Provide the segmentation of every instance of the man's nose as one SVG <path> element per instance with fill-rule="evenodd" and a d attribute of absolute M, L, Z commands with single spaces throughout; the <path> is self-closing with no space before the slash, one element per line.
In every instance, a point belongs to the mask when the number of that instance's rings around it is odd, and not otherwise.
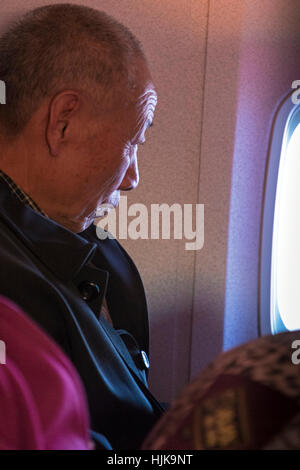
<path fill-rule="evenodd" d="M 128 168 L 126 173 L 118 189 L 122 191 L 128 191 L 134 189 L 138 186 L 139 180 L 139 175 L 137 159 L 135 157 L 131 164 Z"/>

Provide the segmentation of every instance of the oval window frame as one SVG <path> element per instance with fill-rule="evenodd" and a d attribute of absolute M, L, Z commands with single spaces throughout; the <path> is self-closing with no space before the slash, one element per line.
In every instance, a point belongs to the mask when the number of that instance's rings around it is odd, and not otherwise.
<path fill-rule="evenodd" d="M 275 281 L 272 276 L 272 267 L 273 251 L 275 243 L 274 229 L 276 200 L 278 189 L 280 164 L 283 151 L 287 148 L 289 140 L 300 121 L 300 104 L 295 104 L 291 99 L 295 89 L 282 100 L 277 109 L 274 116 L 273 121 L 270 139 L 266 173 L 265 173 L 264 196 L 263 212 L 262 213 L 260 253 L 259 259 L 260 261 L 258 292 L 259 292 L 258 307 L 258 315 L 259 335 L 275 334 L 284 331 L 288 331 L 281 319 L 279 312 L 277 310 L 277 305 L 272 305 L 274 296 L 273 287 Z"/>

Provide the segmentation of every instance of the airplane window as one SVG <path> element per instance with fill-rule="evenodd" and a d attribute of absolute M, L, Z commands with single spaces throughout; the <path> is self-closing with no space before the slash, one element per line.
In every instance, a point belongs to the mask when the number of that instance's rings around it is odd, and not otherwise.
<path fill-rule="evenodd" d="M 262 237 L 260 289 L 260 325 L 262 334 L 276 333 L 300 329 L 300 191 L 300 106 L 293 104 L 290 95 L 281 106 L 277 113 L 273 129 L 266 183 Z"/>
<path fill-rule="evenodd" d="M 276 195 L 273 236 L 271 280 L 271 324 L 273 332 L 277 332 L 279 326 L 281 332 L 283 328 L 277 320 L 278 314 L 286 330 L 293 330 L 300 329 L 300 237 L 300 123 L 298 123 L 287 143 L 283 145 L 281 154 Z"/>

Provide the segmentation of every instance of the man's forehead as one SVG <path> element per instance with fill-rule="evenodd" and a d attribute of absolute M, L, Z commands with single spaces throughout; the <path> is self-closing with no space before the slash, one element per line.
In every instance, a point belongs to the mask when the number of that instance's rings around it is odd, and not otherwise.
<path fill-rule="evenodd" d="M 137 60 L 136 65 L 136 84 L 135 91 L 139 99 L 144 99 L 145 97 L 156 98 L 157 102 L 157 94 L 150 71 L 147 63 L 143 60 Z"/>
<path fill-rule="evenodd" d="M 135 79 L 131 86 L 128 94 L 124 101 L 125 105 L 123 109 L 127 115 L 127 122 L 130 129 L 133 124 L 137 132 L 142 126 L 144 130 L 151 127 L 158 97 L 149 69 L 145 61 L 137 60 L 135 64 Z"/>

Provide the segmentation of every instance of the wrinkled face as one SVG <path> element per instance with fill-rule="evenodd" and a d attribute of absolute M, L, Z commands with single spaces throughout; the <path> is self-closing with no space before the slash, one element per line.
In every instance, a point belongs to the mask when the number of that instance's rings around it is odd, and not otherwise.
<path fill-rule="evenodd" d="M 73 221 L 84 230 L 91 224 L 97 215 L 101 215 L 104 203 L 115 207 L 119 204 L 120 192 L 135 189 L 139 182 L 138 161 L 138 147 L 145 142 L 147 129 L 151 126 L 157 101 L 157 95 L 148 70 L 145 64 L 139 65 L 137 86 L 129 102 L 99 120 L 94 117 L 85 121 L 86 135 L 83 139 L 79 137 L 76 153 L 84 157 L 77 166 L 77 173 L 75 172 L 73 181 L 79 193 L 78 203 L 73 215 Z"/>

